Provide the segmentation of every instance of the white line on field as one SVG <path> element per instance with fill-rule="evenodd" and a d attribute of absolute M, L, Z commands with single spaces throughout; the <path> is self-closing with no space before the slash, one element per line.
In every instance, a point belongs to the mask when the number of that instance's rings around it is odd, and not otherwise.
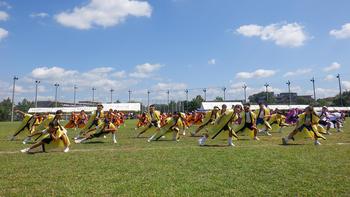
<path fill-rule="evenodd" d="M 132 147 L 120 148 L 115 148 L 95 149 L 74 149 L 69 151 L 72 152 L 89 152 L 108 151 L 113 151 L 122 152 L 131 151 L 129 152 L 138 151 L 149 151 L 156 150 L 173 149 L 194 148 L 226 148 L 237 149 L 241 148 L 262 147 L 288 147 L 288 145 L 284 146 L 280 144 L 264 144 L 256 145 L 252 144 L 250 145 L 237 146 L 233 148 L 223 145 L 208 145 L 203 147 L 195 146 L 178 146 L 158 147 L 152 147 L 136 148 Z M 20 153 L 19 149 L 18 151 L 0 151 L 0 155 L 3 154 L 13 154 Z M 330 144 L 322 144 L 322 146 L 343 145 L 350 145 L 350 143 L 335 143 Z M 57 151 L 49 151 L 52 152 L 59 152 Z M 293 144 L 289 145 L 293 147 Z"/>

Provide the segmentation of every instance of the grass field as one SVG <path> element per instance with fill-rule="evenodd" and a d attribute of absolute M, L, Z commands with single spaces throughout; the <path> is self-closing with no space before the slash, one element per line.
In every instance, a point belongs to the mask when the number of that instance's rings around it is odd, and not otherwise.
<path fill-rule="evenodd" d="M 295 145 L 281 146 L 281 137 L 291 130 L 287 128 L 283 134 L 273 133 L 273 137 L 261 136 L 259 141 L 247 140 L 243 139 L 235 142 L 236 147 L 226 147 L 226 134 L 221 135 L 221 139 L 208 142 L 208 146 L 202 147 L 197 146 L 197 138 L 189 137 L 183 137 L 180 142 L 164 141 L 148 143 L 146 138 L 136 139 L 134 129 L 135 121 L 128 121 L 127 126 L 120 129 L 118 135 L 118 144 L 112 144 L 109 135 L 107 139 L 100 138 L 84 144 L 72 144 L 70 153 L 55 152 L 32 154 L 23 154 L 18 151 L 27 146 L 22 144 L 20 140 L 9 142 L 8 137 L 12 134 L 18 123 L 0 122 L 0 196 L 350 196 L 350 124 L 349 119 L 343 129 L 344 133 L 335 133 L 319 146 L 314 146 L 311 140 L 291 142 Z M 76 134 L 72 131 L 68 134 L 72 137 Z M 144 136 L 151 136 L 150 132 Z"/>

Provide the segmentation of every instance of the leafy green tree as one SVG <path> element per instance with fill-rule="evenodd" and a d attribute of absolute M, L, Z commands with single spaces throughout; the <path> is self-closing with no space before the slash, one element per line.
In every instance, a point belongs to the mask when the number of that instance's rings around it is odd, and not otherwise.
<path fill-rule="evenodd" d="M 0 101 L 0 121 L 6 121 L 10 120 L 11 116 L 11 113 L 12 103 L 10 99 L 11 98 L 6 98 L 8 99 L 4 99 L 1 103 Z"/>

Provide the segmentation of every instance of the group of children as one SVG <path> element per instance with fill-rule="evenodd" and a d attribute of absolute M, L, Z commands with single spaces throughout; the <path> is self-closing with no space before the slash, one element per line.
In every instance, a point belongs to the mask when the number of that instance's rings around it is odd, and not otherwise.
<path fill-rule="evenodd" d="M 276 109 L 272 111 L 261 102 L 258 110 L 252 111 L 248 102 L 243 105 L 236 105 L 229 108 L 225 104 L 220 107 L 215 107 L 206 113 L 202 112 L 183 113 L 177 112 L 170 114 L 161 113 L 155 109 L 155 105 L 150 105 L 148 112 L 143 113 L 138 116 L 138 122 L 135 129 L 139 132 L 136 137 L 140 137 L 149 131 L 153 130 L 153 134 L 148 138 L 147 142 L 157 141 L 164 137 L 168 134 L 172 134 L 172 141 L 179 141 L 181 135 L 186 135 L 186 130 L 195 125 L 199 126 L 189 135 L 200 137 L 198 141 L 200 146 L 204 146 L 208 139 L 212 140 L 223 133 L 227 132 L 228 142 L 228 146 L 235 146 L 233 140 L 239 138 L 239 135 L 248 135 L 254 140 L 259 140 L 258 134 L 271 135 L 270 131 L 276 127 L 280 133 L 284 127 L 295 126 L 291 133 L 287 136 L 282 138 L 282 144 L 287 145 L 290 140 L 294 140 L 297 136 L 312 138 L 315 145 L 320 145 L 319 139 L 326 139 L 323 134 L 330 134 L 330 128 L 334 126 L 340 133 L 342 124 L 345 119 L 344 114 L 336 112 L 332 113 L 328 112 L 327 107 L 323 107 L 321 112 L 317 112 L 310 106 L 303 111 L 294 109 L 290 110 L 285 116 L 282 111 Z M 68 123 L 63 127 L 60 122 L 62 118 L 63 113 L 60 109 L 54 115 L 48 114 L 41 115 L 37 114 L 28 114 L 17 110 L 16 112 L 24 117 L 21 124 L 11 138 L 13 140 L 23 134 L 26 134 L 23 144 L 33 141 L 34 145 L 20 151 L 30 153 L 34 148 L 41 147 L 45 151 L 46 147 L 63 147 L 64 152 L 69 152 L 70 141 L 67 134 L 67 129 L 80 129 L 79 133 L 74 139 L 74 143 L 82 143 L 91 139 L 111 134 L 113 143 L 117 143 L 116 136 L 117 129 L 125 123 L 125 118 L 123 113 L 111 109 L 105 113 L 103 109 L 103 105 L 99 104 L 94 112 L 89 117 L 83 110 L 79 113 L 72 113 Z"/>

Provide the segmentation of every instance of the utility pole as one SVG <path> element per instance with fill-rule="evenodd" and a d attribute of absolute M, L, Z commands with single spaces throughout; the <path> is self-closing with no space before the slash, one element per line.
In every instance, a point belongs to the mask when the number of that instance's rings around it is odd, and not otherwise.
<path fill-rule="evenodd" d="M 14 114 L 15 100 L 14 102 L 15 98 L 14 100 L 15 94 L 15 92 L 16 80 L 20 79 L 16 76 L 14 76 L 13 79 L 13 86 L 12 97 L 12 101 L 11 116 L 11 122 L 13 122 L 14 118 Z"/>
<path fill-rule="evenodd" d="M 205 88 L 203 89 L 204 95 L 204 99 L 205 103 L 207 100 L 207 96 L 206 92 L 207 94 L 207 89 Z"/>
<path fill-rule="evenodd" d="M 316 96 L 315 83 L 315 78 L 313 77 L 310 81 L 312 82 L 313 86 L 314 102 L 315 101 L 316 103 Z"/>
<path fill-rule="evenodd" d="M 340 102 L 341 106 L 343 106 L 342 91 L 341 81 L 340 74 L 337 75 L 339 87 L 340 98 Z"/>
<path fill-rule="evenodd" d="M 170 92 L 168 89 L 166 93 L 167 93 L 167 98 L 168 110 L 168 114 L 170 111 L 170 107 L 169 103 L 170 99 Z"/>
<path fill-rule="evenodd" d="M 93 87 L 92 90 L 92 102 L 94 102 L 95 98 L 95 94 L 96 88 Z"/>
<path fill-rule="evenodd" d="M 185 90 L 186 96 L 186 104 L 185 108 L 186 106 L 186 110 L 184 108 L 184 111 L 189 111 L 188 110 L 188 98 L 189 90 L 187 89 Z"/>
<path fill-rule="evenodd" d="M 292 101 L 290 100 L 292 100 L 291 97 L 291 89 L 290 88 L 291 82 L 288 80 L 286 84 L 288 85 L 289 99 L 289 104 L 290 106 Z"/>
<path fill-rule="evenodd" d="M 55 88 L 55 107 L 59 106 L 58 105 L 58 97 L 57 99 L 58 95 L 58 90 L 59 84 L 57 83 L 54 84 Z"/>
<path fill-rule="evenodd" d="M 147 91 L 147 108 L 149 108 L 150 102 L 149 101 L 150 101 L 150 94 L 151 92 L 149 90 Z M 147 110 L 148 110 L 148 109 Z"/>
<path fill-rule="evenodd" d="M 76 107 L 76 91 L 78 88 L 75 84 L 74 86 L 74 107 Z"/>
<path fill-rule="evenodd" d="M 131 100 L 131 95 L 132 91 L 130 89 L 128 92 L 129 104 Z"/>
<path fill-rule="evenodd" d="M 245 83 L 242 87 L 244 90 L 244 102 L 247 103 L 247 97 L 246 92 L 247 86 Z"/>
<path fill-rule="evenodd" d="M 222 88 L 223 92 L 223 100 L 226 101 L 226 87 L 224 87 Z"/>
<path fill-rule="evenodd" d="M 271 86 L 267 83 L 265 83 L 265 86 L 264 84 L 266 91 L 266 102 L 268 102 L 268 87 Z"/>
<path fill-rule="evenodd" d="M 37 108 L 37 104 L 38 90 L 38 86 L 40 83 L 39 79 L 38 81 L 37 79 L 35 82 L 35 108 Z"/>
<path fill-rule="evenodd" d="M 113 95 L 114 89 L 110 89 L 110 95 L 111 103 L 113 103 Z"/>

